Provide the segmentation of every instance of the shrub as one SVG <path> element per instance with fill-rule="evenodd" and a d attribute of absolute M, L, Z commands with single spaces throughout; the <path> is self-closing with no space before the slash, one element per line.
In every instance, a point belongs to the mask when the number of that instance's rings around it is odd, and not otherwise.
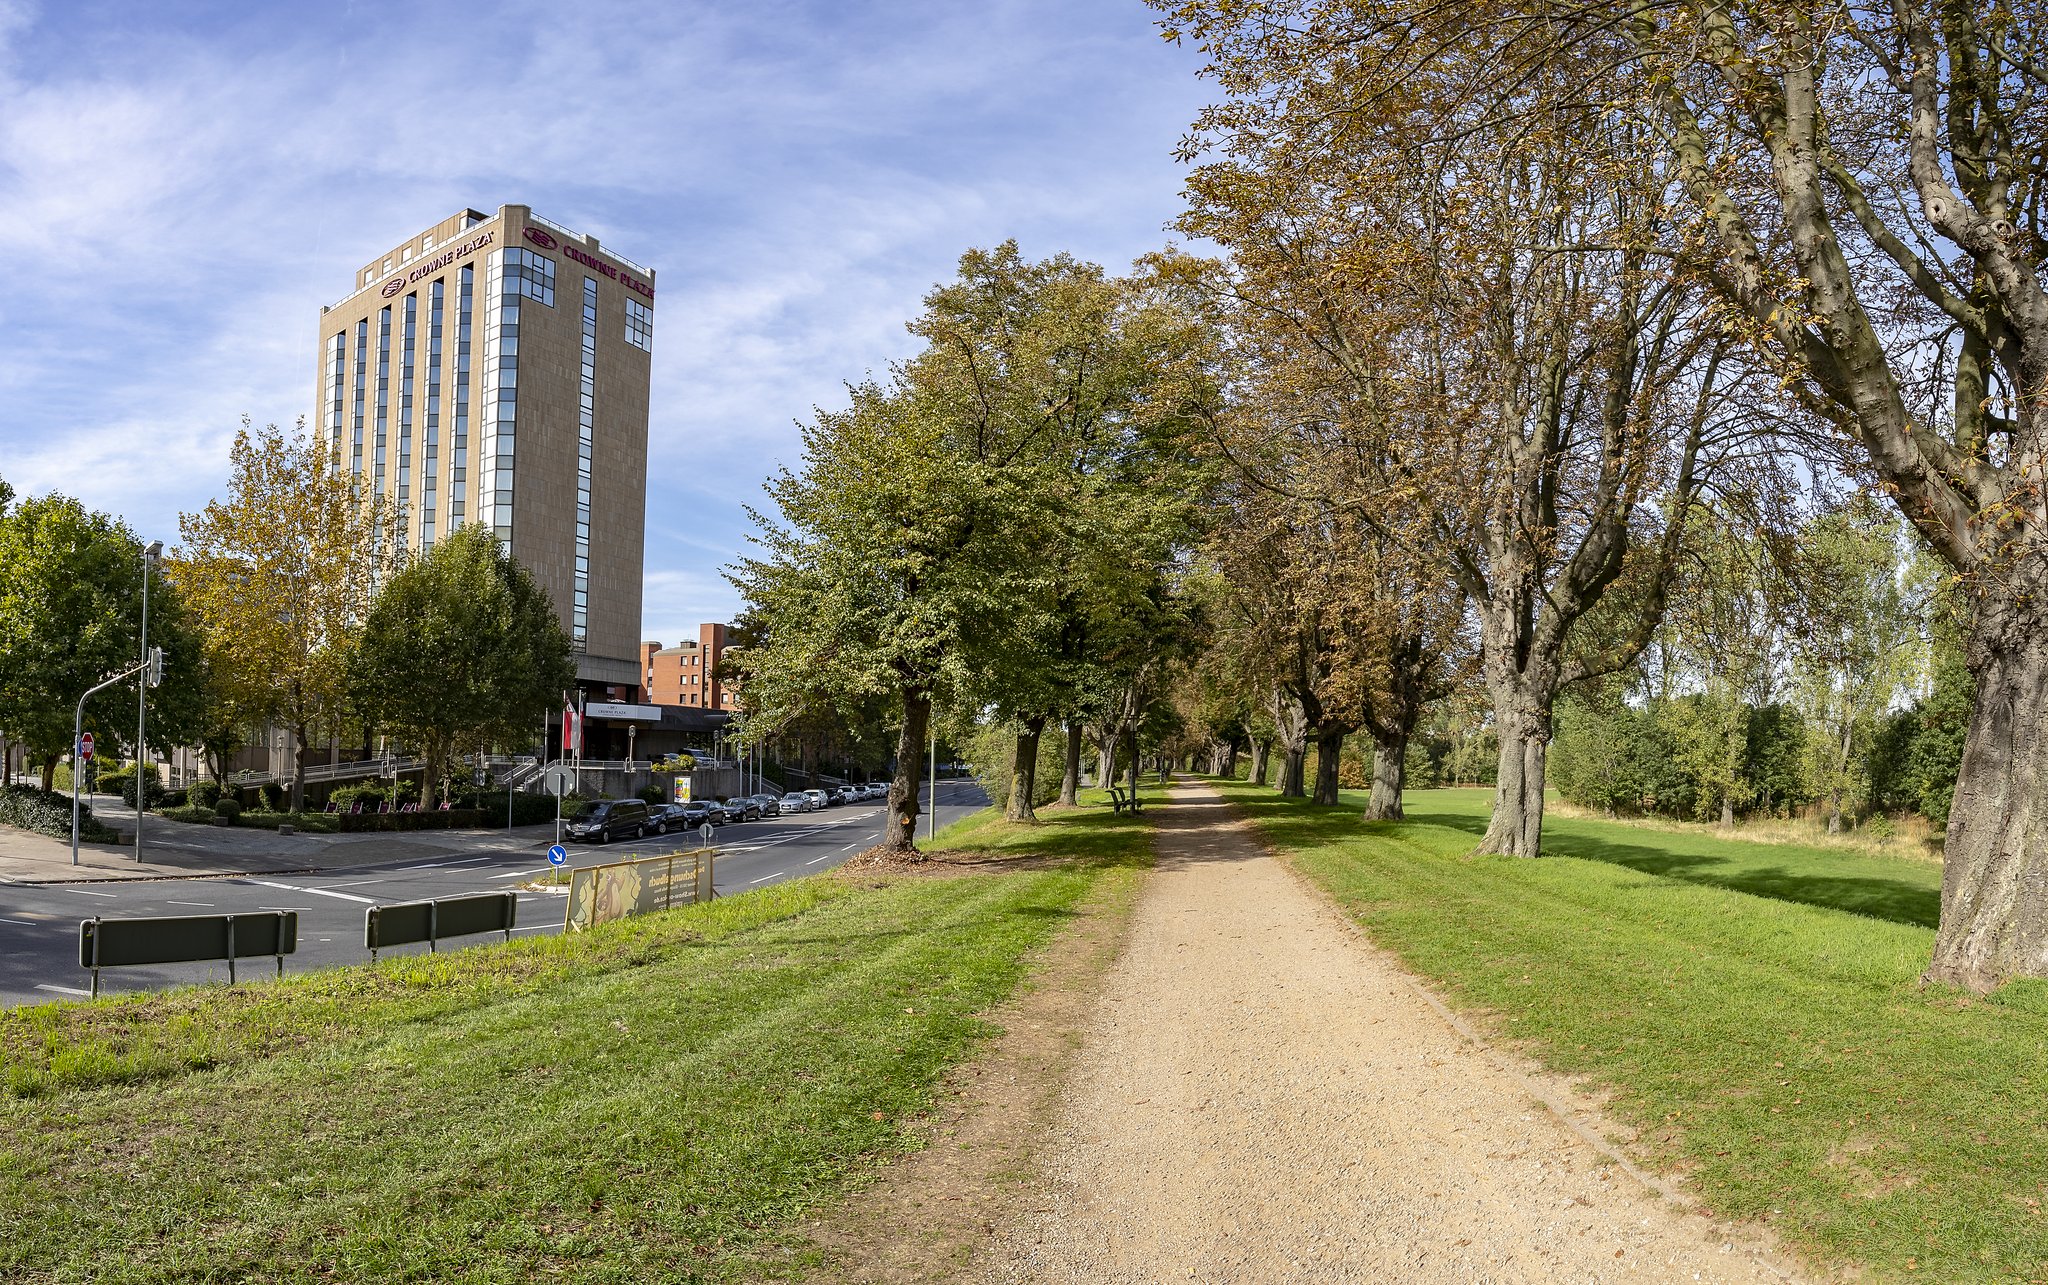
<path fill-rule="evenodd" d="M 242 813 L 242 805 L 235 799 L 231 797 L 219 799 L 214 808 L 215 815 L 232 822 L 238 819 Z"/>
<path fill-rule="evenodd" d="M 188 806 L 204 808 L 210 811 L 219 800 L 222 793 L 220 784 L 216 781 L 208 779 L 196 781 L 188 786 L 186 792 Z"/>
<path fill-rule="evenodd" d="M 636 797 L 652 806 L 662 804 L 665 800 L 664 792 L 660 787 L 650 784 L 639 789 L 636 793 Z"/>
<path fill-rule="evenodd" d="M 29 786 L 0 785 L 0 823 L 59 838 L 69 838 L 71 832 L 72 804 L 68 795 Z M 116 837 L 116 833 L 93 817 L 89 806 L 80 801 L 79 830 L 81 839 L 96 842 L 110 842 Z"/>
<path fill-rule="evenodd" d="M 148 807 L 154 808 L 161 805 L 167 792 L 160 779 L 153 771 L 145 771 L 141 778 L 144 783 Z M 123 802 L 132 808 L 136 803 L 135 783 L 137 776 L 131 771 L 122 773 L 119 790 Z"/>
<path fill-rule="evenodd" d="M 372 782 L 362 782 L 339 787 L 332 791 L 328 798 L 345 811 L 359 801 L 373 807 L 385 801 L 387 792 L 381 784 Z"/>
<path fill-rule="evenodd" d="M 286 800 L 286 791 L 281 784 L 274 782 L 262 784 L 260 791 L 264 806 L 268 811 L 278 811 L 284 808 Z"/>

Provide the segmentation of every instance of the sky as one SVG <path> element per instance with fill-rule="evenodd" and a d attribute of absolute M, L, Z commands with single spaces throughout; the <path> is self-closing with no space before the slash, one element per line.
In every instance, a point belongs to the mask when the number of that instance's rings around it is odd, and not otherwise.
<path fill-rule="evenodd" d="M 1140 0 L 660 0 L 539 4 L 281 0 L 0 0 L 0 474 L 23 495 L 59 490 L 124 519 L 141 538 L 177 543 L 177 518 L 221 492 L 240 418 L 288 424 L 313 412 L 318 309 L 345 296 L 361 263 L 460 209 L 522 204 L 658 271 L 642 637 L 673 642 L 741 605 L 720 570 L 742 553 L 770 471 L 802 463 L 798 420 L 843 400 L 842 386 L 913 351 L 904 324 L 967 248 L 1015 238 L 1031 258 L 1066 251 L 1117 270 L 1168 241 L 1185 173 L 1171 153 L 1209 93 L 1194 51 L 1165 44 Z"/>

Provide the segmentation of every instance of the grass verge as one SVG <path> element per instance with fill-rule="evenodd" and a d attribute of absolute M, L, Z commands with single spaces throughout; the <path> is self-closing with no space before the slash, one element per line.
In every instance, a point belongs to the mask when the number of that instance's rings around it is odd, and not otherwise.
<path fill-rule="evenodd" d="M 1353 913 L 1377 941 L 1551 1067 L 1609 1092 L 1611 1112 L 1642 1130 L 1637 1143 L 1652 1161 L 1681 1172 L 1715 1213 L 1770 1224 L 1789 1245 L 1824 1260 L 1861 1264 L 1883 1279 L 2048 1280 L 2048 985 L 2016 983 L 1987 999 L 1917 984 L 1930 952 L 1940 872 L 1915 861 L 1651 831 L 1581 818 L 1546 824 L 1543 860 L 1466 856 L 1484 828 L 1488 791 L 1412 792 L 1403 824 L 1361 823 L 1362 795 L 1325 810 L 1238 783 L 1219 783 L 1262 832 Z"/>
<path fill-rule="evenodd" d="M 808 880 L 580 934 L 307 975 L 271 985 L 19 1010 L 0 1019 L 0 1059 L 31 1069 L 0 1107 L 0 1278 L 9 1281 L 708 1281 L 799 1274 L 818 1259 L 796 1229 L 804 1214 L 836 1200 L 873 1170 L 879 1155 L 914 1145 L 910 1121 L 928 1107 L 933 1084 L 988 1028 L 979 1014 L 1012 993 L 1031 956 L 1144 835 L 1131 828 L 1101 852 L 1059 866 L 948 879 Z M 1043 835 L 1041 851 L 1088 839 L 1088 825 Z"/>

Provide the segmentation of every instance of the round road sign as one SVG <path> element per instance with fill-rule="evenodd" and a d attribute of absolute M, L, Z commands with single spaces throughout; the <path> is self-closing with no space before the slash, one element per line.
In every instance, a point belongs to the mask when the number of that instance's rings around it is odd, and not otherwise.
<path fill-rule="evenodd" d="M 707 843 L 711 841 L 715 833 L 715 829 L 713 825 L 707 822 L 698 827 L 698 833 L 701 839 Z"/>
<path fill-rule="evenodd" d="M 550 846 L 547 855 L 551 865 L 558 867 L 566 863 L 567 853 L 563 845 L 558 844 Z"/>

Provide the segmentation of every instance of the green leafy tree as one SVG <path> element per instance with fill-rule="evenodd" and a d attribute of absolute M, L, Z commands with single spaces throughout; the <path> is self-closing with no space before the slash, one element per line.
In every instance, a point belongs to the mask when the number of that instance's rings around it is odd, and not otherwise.
<path fill-rule="evenodd" d="M 522 736 L 550 710 L 576 678 L 570 642 L 546 593 L 486 527 L 474 523 L 460 528 L 392 576 L 373 600 L 353 655 L 352 677 L 361 707 L 403 741 L 418 748 L 427 762 L 428 804 L 433 804 L 455 747 Z"/>
<path fill-rule="evenodd" d="M 44 789 L 52 788 L 57 759 L 71 749 L 75 703 L 88 689 L 139 661 L 142 583 L 142 544 L 121 524 L 106 514 L 88 511 L 75 499 L 52 494 L 22 501 L 0 515 L 0 730 L 40 759 Z M 151 587 L 152 642 L 166 645 L 166 680 L 173 716 L 151 728 L 153 744 L 172 745 L 190 722 L 181 694 L 195 683 L 196 648 L 183 641 L 182 614 L 176 595 L 157 583 Z M 117 753 L 134 731 L 133 688 L 123 684 L 87 705 L 85 725 L 109 754 Z M 128 703 L 115 698 L 123 689 L 131 694 Z"/>

